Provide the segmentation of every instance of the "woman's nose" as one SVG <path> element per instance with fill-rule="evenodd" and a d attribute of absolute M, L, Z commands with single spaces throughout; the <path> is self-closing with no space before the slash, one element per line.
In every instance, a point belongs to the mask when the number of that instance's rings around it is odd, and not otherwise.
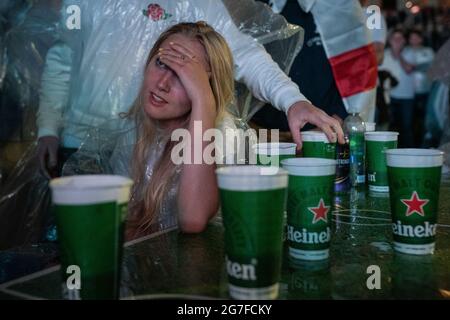
<path fill-rule="evenodd" d="M 170 91 L 171 81 L 172 75 L 170 70 L 166 70 L 162 71 L 157 85 L 158 89 L 165 92 L 169 92 Z"/>

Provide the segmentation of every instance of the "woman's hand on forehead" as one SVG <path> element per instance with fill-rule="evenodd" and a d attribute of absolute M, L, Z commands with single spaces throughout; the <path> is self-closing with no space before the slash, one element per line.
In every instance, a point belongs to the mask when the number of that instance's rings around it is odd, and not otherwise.
<path fill-rule="evenodd" d="M 169 47 L 159 48 L 158 53 L 158 58 L 174 72 L 175 72 L 183 85 L 192 103 L 201 100 L 213 98 L 212 90 L 209 81 L 210 71 L 206 69 L 205 65 L 206 63 L 204 58 L 199 56 L 191 49 L 184 45 L 174 41 L 169 43 Z"/>
<path fill-rule="evenodd" d="M 195 59 L 196 57 L 195 53 L 190 49 L 187 47 L 175 42 L 170 42 L 169 44 L 171 49 L 178 53 L 187 57 L 191 59 Z"/>

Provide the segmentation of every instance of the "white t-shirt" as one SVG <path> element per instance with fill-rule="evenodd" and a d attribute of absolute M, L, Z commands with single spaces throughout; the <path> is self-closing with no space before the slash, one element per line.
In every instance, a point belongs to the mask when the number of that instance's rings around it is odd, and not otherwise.
<path fill-rule="evenodd" d="M 385 50 L 384 60 L 382 64 L 379 68 L 379 70 L 385 70 L 391 73 L 398 81 L 398 85 L 391 90 L 390 94 L 391 98 L 402 99 L 413 99 L 415 94 L 414 87 L 414 80 L 413 73 L 408 73 L 403 69 L 399 60 L 394 58 L 390 48 Z M 414 54 L 407 47 L 401 53 L 405 61 L 411 64 L 414 64 Z"/>
<path fill-rule="evenodd" d="M 434 53 L 432 49 L 427 47 L 423 47 L 421 48 L 408 48 L 411 50 L 414 60 L 415 69 L 413 73 L 415 92 L 417 94 L 423 94 L 428 92 L 431 88 L 431 82 L 427 75 L 427 71 L 432 62 L 434 58 Z"/>

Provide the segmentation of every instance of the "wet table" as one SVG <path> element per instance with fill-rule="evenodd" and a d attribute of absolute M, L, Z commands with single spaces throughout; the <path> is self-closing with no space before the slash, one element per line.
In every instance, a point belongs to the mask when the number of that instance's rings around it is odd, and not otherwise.
<path fill-rule="evenodd" d="M 290 262 L 285 251 L 280 284 L 280 299 L 450 299 L 450 174 L 445 174 L 443 178 L 441 187 L 439 221 L 435 254 L 431 256 L 414 256 L 394 253 L 392 246 L 392 238 L 389 207 L 389 199 L 385 197 L 375 197 L 365 192 L 354 192 L 336 198 L 335 208 L 333 212 L 333 235 L 329 261 L 297 264 Z M 124 250 L 123 271 L 121 289 L 121 298 L 137 297 L 158 298 L 181 297 L 228 298 L 224 253 L 223 228 L 220 217 L 213 220 L 206 231 L 197 235 L 185 235 L 176 230 L 169 230 L 127 244 Z M 60 271 L 58 265 L 31 275 L 0 285 L 0 298 L 23 298 L 60 299 Z M 379 268 L 380 274 L 379 289 L 369 289 L 367 283 L 374 270 Z"/>

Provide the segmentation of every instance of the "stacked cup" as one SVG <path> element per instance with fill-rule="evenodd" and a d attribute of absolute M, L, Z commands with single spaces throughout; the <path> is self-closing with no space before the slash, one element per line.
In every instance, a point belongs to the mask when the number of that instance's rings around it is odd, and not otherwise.
<path fill-rule="evenodd" d="M 388 180 L 387 175 L 386 158 L 384 152 L 388 149 L 393 149 L 397 148 L 398 133 L 390 131 L 374 131 L 372 132 L 365 132 L 366 150 L 366 155 L 368 183 L 369 191 L 374 192 L 389 192 Z"/>
<path fill-rule="evenodd" d="M 311 157 L 331 159 L 336 159 L 336 142 L 331 142 L 328 138 L 324 132 L 318 131 L 306 131 L 302 132 L 303 148 L 302 146 L 303 153 L 303 157 Z"/>
<path fill-rule="evenodd" d="M 257 164 L 259 165 L 274 166 L 278 167 L 282 160 L 296 156 L 296 143 L 259 143 L 252 146 L 257 158 Z"/>

